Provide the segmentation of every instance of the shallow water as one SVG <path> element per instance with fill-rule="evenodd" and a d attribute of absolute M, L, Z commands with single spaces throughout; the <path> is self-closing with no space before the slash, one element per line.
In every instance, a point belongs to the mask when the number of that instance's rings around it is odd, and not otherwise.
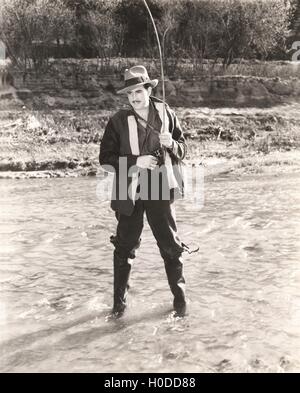
<path fill-rule="evenodd" d="M 299 174 L 289 176 L 269 177 L 239 180 L 221 179 L 205 183 L 205 206 L 197 212 L 190 203 L 176 202 L 178 226 L 184 242 L 199 244 L 200 252 L 186 256 L 185 269 L 190 314 L 184 319 L 173 318 L 171 293 L 168 288 L 162 261 L 148 226 L 144 229 L 142 245 L 133 267 L 128 313 L 121 320 L 107 321 L 112 295 L 112 247 L 108 238 L 114 232 L 115 220 L 108 203 L 96 200 L 96 178 L 28 180 L 1 180 L 1 202 L 0 329 L 0 370 L 10 372 L 259 372 L 300 371 L 300 270 L 299 263 L 300 193 Z"/>

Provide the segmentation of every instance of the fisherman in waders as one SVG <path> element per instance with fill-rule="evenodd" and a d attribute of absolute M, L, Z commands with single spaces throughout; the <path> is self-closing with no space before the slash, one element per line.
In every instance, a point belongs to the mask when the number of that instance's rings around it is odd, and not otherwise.
<path fill-rule="evenodd" d="M 126 300 L 132 259 L 135 259 L 135 251 L 139 247 L 145 213 L 163 259 L 170 289 L 174 297 L 173 304 L 176 316 L 184 316 L 186 312 L 185 285 L 183 270 L 182 252 L 187 248 L 178 237 L 173 201 L 182 195 L 183 189 L 183 183 L 180 170 L 180 162 L 186 155 L 186 145 L 180 125 L 174 112 L 160 100 L 152 96 L 152 88 L 157 87 L 158 79 L 150 80 L 145 66 L 135 66 L 124 72 L 125 86 L 118 93 L 127 95 L 131 107 L 127 110 L 120 110 L 109 119 L 101 143 L 99 160 L 102 167 L 106 170 L 114 173 L 114 189 L 111 204 L 111 208 L 115 211 L 118 222 L 116 236 L 112 236 L 111 240 L 115 247 L 114 254 L 114 293 L 113 316 L 118 317 L 122 316 L 126 307 Z"/>

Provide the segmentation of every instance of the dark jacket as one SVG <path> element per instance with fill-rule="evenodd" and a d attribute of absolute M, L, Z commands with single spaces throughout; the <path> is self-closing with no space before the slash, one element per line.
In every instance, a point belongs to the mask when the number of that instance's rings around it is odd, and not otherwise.
<path fill-rule="evenodd" d="M 115 173 L 114 182 L 114 187 L 116 187 L 116 198 L 112 198 L 111 205 L 112 209 L 126 215 L 131 215 L 134 208 L 134 203 L 129 197 L 125 200 L 121 200 L 118 193 L 119 173 L 119 157 L 127 157 L 127 182 L 129 186 L 132 180 L 132 175 L 128 176 L 128 170 L 136 165 L 138 156 L 132 154 L 129 140 L 128 117 L 134 115 L 134 111 L 130 109 L 119 111 L 109 119 L 101 142 L 99 160 L 100 164 L 106 170 Z M 176 114 L 166 104 L 166 109 L 169 121 L 169 131 L 172 135 L 174 141 L 172 149 L 167 149 L 172 160 L 172 164 L 178 164 L 174 167 L 174 174 L 179 184 L 182 184 L 181 174 L 178 170 L 178 166 L 186 154 L 186 143 Z M 151 96 L 151 103 L 163 101 Z M 159 120 L 159 127 L 161 127 L 161 121 Z M 140 154 L 150 154 L 145 152 Z"/>

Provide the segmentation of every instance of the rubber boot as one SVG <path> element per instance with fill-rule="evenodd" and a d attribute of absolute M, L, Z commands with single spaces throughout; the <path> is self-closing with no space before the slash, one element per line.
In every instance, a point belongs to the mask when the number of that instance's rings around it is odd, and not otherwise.
<path fill-rule="evenodd" d="M 164 260 L 166 273 L 167 275 L 169 285 L 172 293 L 174 297 L 173 305 L 175 312 L 175 316 L 183 317 L 186 313 L 185 287 L 185 280 L 183 274 L 183 263 L 180 257 L 176 257 L 178 258 L 166 259 Z"/>
<path fill-rule="evenodd" d="M 121 257 L 114 251 L 114 298 L 113 313 L 115 317 L 121 317 L 125 311 L 127 294 L 129 287 L 129 279 L 131 268 L 132 259 Z"/>

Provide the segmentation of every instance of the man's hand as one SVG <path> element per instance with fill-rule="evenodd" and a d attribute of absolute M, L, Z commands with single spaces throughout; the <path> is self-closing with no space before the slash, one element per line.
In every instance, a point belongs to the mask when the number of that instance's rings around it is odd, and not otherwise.
<path fill-rule="evenodd" d="M 156 167 L 157 163 L 157 159 L 151 155 L 146 155 L 142 156 L 139 156 L 137 159 L 136 165 L 141 168 L 145 169 L 149 169 L 152 170 Z"/>
<path fill-rule="evenodd" d="M 172 136 L 169 132 L 167 133 L 163 133 L 159 135 L 161 145 L 167 148 L 171 148 L 172 146 L 173 138 L 172 140 Z"/>

